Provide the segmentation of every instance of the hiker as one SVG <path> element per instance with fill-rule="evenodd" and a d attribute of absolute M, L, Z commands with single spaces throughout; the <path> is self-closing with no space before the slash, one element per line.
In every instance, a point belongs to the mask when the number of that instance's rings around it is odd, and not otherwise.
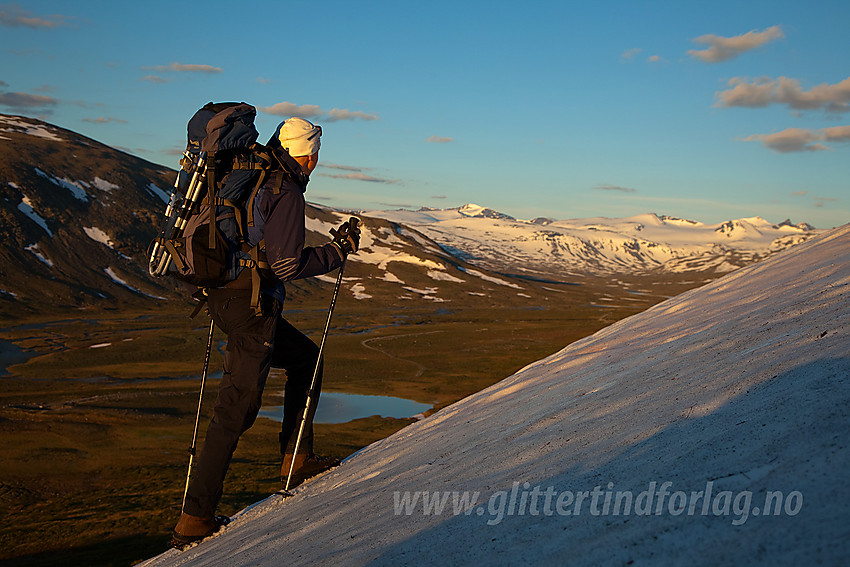
<path fill-rule="evenodd" d="M 182 546 L 210 535 L 222 524 L 214 513 L 221 498 L 225 476 L 240 435 L 254 423 L 261 405 L 261 398 L 270 367 L 283 368 L 286 373 L 283 423 L 279 438 L 282 457 L 282 481 L 289 472 L 299 424 L 306 404 L 307 394 L 317 363 L 319 368 L 300 448 L 295 460 L 292 485 L 339 464 L 338 459 L 316 455 L 313 451 L 313 419 L 321 385 L 321 364 L 317 345 L 282 317 L 282 307 L 285 296 L 284 282 L 324 274 L 339 268 L 348 254 L 356 252 L 359 245 L 359 230 L 356 226 L 335 232 L 333 241 L 318 247 L 305 247 L 305 191 L 309 176 L 317 165 L 322 129 L 301 118 L 290 118 L 280 124 L 266 146 L 282 160 L 294 160 L 303 173 L 302 184 L 272 176 L 258 192 L 253 202 L 254 226 L 248 229 L 248 245 L 252 246 L 264 239 L 267 259 L 273 273 L 261 287 L 259 315 L 252 306 L 252 282 L 250 270 L 244 270 L 241 276 L 223 287 L 208 290 L 208 310 L 215 324 L 227 334 L 224 369 L 213 415 L 189 485 L 182 514 L 174 530 L 172 544 Z"/>

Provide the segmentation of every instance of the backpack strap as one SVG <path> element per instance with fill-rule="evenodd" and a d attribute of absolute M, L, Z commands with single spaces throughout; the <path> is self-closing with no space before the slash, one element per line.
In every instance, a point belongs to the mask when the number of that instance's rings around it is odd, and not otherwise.
<path fill-rule="evenodd" d="M 243 268 L 251 270 L 251 297 L 250 306 L 257 315 L 262 315 L 262 309 L 260 303 L 260 294 L 262 282 L 262 275 L 261 270 L 270 270 L 270 266 L 263 252 L 265 244 L 263 239 L 260 243 L 251 248 L 249 252 L 250 257 L 240 259 L 239 263 Z"/>
<path fill-rule="evenodd" d="M 239 242 L 236 243 L 241 245 L 241 242 L 246 240 L 244 228 L 244 217 L 241 206 L 231 200 L 218 197 L 215 200 L 215 204 L 219 206 L 225 206 L 230 207 L 233 211 L 237 225 Z"/>
<path fill-rule="evenodd" d="M 217 195 L 216 178 L 216 173 L 218 162 L 214 157 L 212 160 L 212 167 L 208 164 L 205 171 L 207 182 L 207 204 L 209 208 L 209 249 L 212 250 L 216 249 L 215 233 L 217 229 L 216 222 L 216 199 Z"/>
<path fill-rule="evenodd" d="M 255 169 L 259 170 L 260 174 L 255 185 L 246 202 L 247 222 L 246 227 L 254 227 L 254 202 L 259 191 L 264 185 L 275 168 L 276 161 L 273 158 L 270 151 L 264 146 L 255 143 L 251 148 L 252 153 L 250 163 L 246 168 Z M 279 186 L 276 192 L 279 193 Z"/>
<path fill-rule="evenodd" d="M 163 244 L 166 250 L 169 254 L 176 268 L 182 273 L 186 268 L 186 264 L 182 260 L 180 255 L 176 249 L 175 244 L 175 240 L 165 240 Z"/>
<path fill-rule="evenodd" d="M 239 265 L 247 269 L 251 270 L 251 307 L 256 315 L 262 315 L 262 308 L 260 305 L 260 289 L 263 283 L 263 275 L 261 270 L 271 270 L 271 266 L 268 261 L 265 254 L 266 244 L 265 240 L 261 240 L 257 245 L 252 247 L 248 252 L 250 256 L 249 258 L 240 258 Z"/>

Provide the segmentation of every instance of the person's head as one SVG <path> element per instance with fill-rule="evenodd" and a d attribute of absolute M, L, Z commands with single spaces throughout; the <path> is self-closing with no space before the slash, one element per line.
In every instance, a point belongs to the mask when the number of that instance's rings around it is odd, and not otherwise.
<path fill-rule="evenodd" d="M 318 155 L 322 132 L 321 128 L 302 118 L 294 117 L 286 120 L 279 125 L 275 134 L 283 149 L 300 164 L 308 175 L 313 171 L 318 163 Z"/>

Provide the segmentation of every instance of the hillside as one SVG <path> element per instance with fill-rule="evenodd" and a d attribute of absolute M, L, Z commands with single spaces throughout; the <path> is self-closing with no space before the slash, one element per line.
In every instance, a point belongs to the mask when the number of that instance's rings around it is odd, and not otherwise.
<path fill-rule="evenodd" d="M 173 285 L 151 281 L 141 261 L 158 221 L 156 215 L 173 180 L 172 172 L 67 130 L 28 118 L 0 115 L 0 229 L 6 237 L 0 250 L 2 269 L 0 273 L 0 307 L 6 312 L 24 313 L 60 307 L 83 307 L 97 303 L 135 304 L 174 292 Z"/>
<path fill-rule="evenodd" d="M 147 271 L 147 249 L 160 227 L 161 217 L 176 173 L 137 158 L 65 129 L 30 118 L 0 114 L 0 229 L 6 236 L 0 249 L 0 315 L 14 318 L 28 314 L 92 308 L 158 307 L 167 299 L 185 298 L 185 292 L 169 278 L 152 278 Z M 519 290 L 539 304 L 541 293 L 539 286 L 520 286 L 516 281 L 471 267 L 416 231 L 382 219 L 363 218 L 362 249 L 347 272 L 346 291 L 359 300 L 369 300 L 380 295 L 383 301 L 416 300 L 443 302 L 460 297 L 471 302 L 505 301 L 516 297 Z M 308 244 L 328 242 L 328 230 L 348 219 L 349 214 L 319 206 L 307 206 Z M 314 280 L 289 284 L 290 295 L 321 290 L 324 298 L 328 281 Z M 367 291 L 362 282 L 371 279 Z"/>
<path fill-rule="evenodd" d="M 273 496 L 242 512 L 222 534 L 184 552 L 169 551 L 144 565 L 226 565 L 332 564 L 355 565 L 487 564 L 656 565 L 845 564 L 850 556 L 850 491 L 847 484 L 850 387 L 850 360 L 847 355 L 850 326 L 850 226 L 846 226 L 621 321 L 351 456 L 339 467 L 301 486 L 290 499 Z"/>

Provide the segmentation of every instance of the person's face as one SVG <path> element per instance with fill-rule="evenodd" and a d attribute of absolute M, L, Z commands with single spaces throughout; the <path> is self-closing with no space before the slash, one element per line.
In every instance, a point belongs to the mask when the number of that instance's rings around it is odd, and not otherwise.
<path fill-rule="evenodd" d="M 318 157 L 318 151 L 310 156 L 299 156 L 294 158 L 302 167 L 306 174 L 309 176 L 317 166 L 319 158 Z"/>

